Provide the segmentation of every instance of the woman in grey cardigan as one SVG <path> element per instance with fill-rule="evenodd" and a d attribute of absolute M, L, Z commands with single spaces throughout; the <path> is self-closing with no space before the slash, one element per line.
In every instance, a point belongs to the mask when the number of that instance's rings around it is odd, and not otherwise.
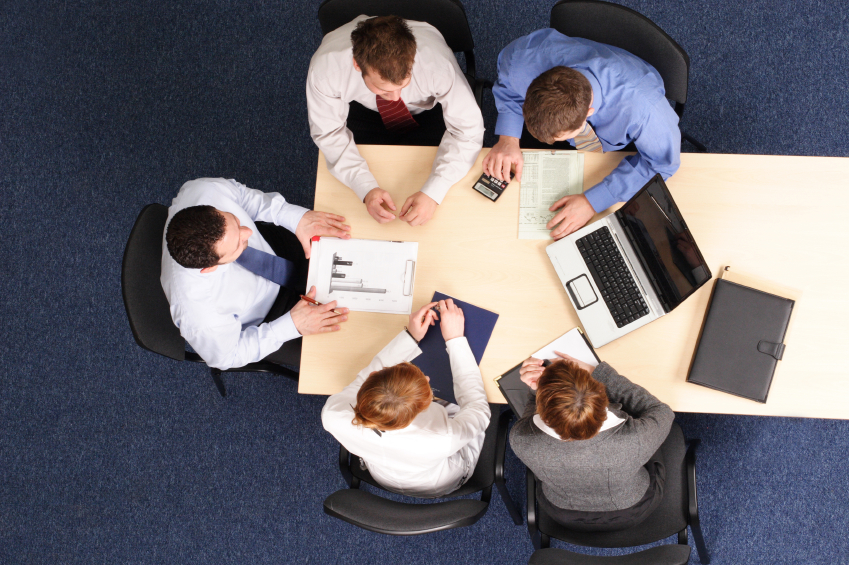
<path fill-rule="evenodd" d="M 644 389 L 620 375 L 605 362 L 596 368 L 559 353 L 562 358 L 549 364 L 533 357 L 525 361 L 521 370 L 522 380 L 531 388 L 531 397 L 523 416 L 514 426 L 510 434 L 510 446 L 543 485 L 537 493 L 539 504 L 554 519 L 573 529 L 596 531 L 624 529 L 641 522 L 656 508 L 662 499 L 665 474 L 659 448 L 668 435 L 674 416 L 671 409 Z"/>

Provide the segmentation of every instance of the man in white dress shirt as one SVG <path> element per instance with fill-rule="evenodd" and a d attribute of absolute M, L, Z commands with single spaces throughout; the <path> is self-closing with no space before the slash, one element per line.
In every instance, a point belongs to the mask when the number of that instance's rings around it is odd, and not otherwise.
<path fill-rule="evenodd" d="M 429 145 L 414 138 L 435 121 L 432 115 L 440 104 L 444 130 L 430 176 L 420 190 L 408 198 L 401 208 L 399 217 L 413 226 L 424 224 L 430 219 L 450 188 L 466 175 L 475 162 L 482 147 L 484 127 L 482 115 L 469 85 L 445 40 L 435 28 L 423 22 L 407 21 L 395 16 L 373 18 L 363 15 L 326 35 L 310 63 L 306 89 L 311 136 L 325 157 L 331 174 L 354 191 L 367 207 L 369 214 L 381 224 L 394 220 L 397 208 L 388 192 L 380 188 L 356 146 L 357 129 L 372 116 L 384 133 L 382 144 Z"/>
<path fill-rule="evenodd" d="M 463 312 L 449 299 L 439 302 L 440 326 L 449 356 L 457 405 L 444 406 L 434 402 L 428 379 L 418 368 L 408 362 L 422 353 L 417 345 L 437 317 L 433 309 L 438 303 L 430 303 L 411 315 L 408 328 L 391 341 L 347 387 L 329 398 L 322 412 L 322 425 L 350 452 L 362 458 L 375 480 L 392 491 L 411 496 L 434 497 L 446 495 L 460 487 L 473 473 L 481 451 L 490 419 L 490 411 L 480 372 L 465 336 Z"/>
<path fill-rule="evenodd" d="M 306 283 L 306 267 L 311 237 L 324 235 L 351 238 L 342 216 L 313 211 L 287 203 L 279 193 L 265 193 L 245 186 L 233 180 L 202 178 L 184 184 L 169 209 L 163 241 L 161 283 L 170 307 L 172 318 L 184 338 L 209 366 L 224 370 L 265 359 L 276 363 L 297 364 L 299 357 L 289 350 L 294 347 L 299 353 L 300 336 L 340 329 L 339 323 L 346 320 L 348 309 L 340 308 L 341 315 L 334 314 L 335 301 L 321 306 L 313 306 L 298 298 Z M 285 258 L 295 265 L 287 288 L 252 272 L 235 262 L 248 247 Z"/>

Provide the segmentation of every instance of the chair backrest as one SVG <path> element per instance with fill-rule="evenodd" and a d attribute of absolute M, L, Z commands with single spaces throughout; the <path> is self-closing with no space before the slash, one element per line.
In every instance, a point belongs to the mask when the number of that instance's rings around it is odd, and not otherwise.
<path fill-rule="evenodd" d="M 160 282 L 163 233 L 169 209 L 161 204 L 154 203 L 147 206 L 141 211 L 130 234 L 123 257 L 121 283 L 124 303 L 131 329 L 136 342 L 142 347 L 153 352 L 178 360 L 185 360 L 185 342 L 171 318 L 169 305 Z"/>
<path fill-rule="evenodd" d="M 654 67 L 663 79 L 667 98 L 681 105 L 686 104 L 690 61 L 684 49 L 659 27 L 640 13 L 622 6 L 598 0 L 561 0 L 551 10 L 550 27 L 568 36 L 582 38 L 618 47 L 639 57 Z"/>
<path fill-rule="evenodd" d="M 360 15 L 379 16 L 396 15 L 406 19 L 425 22 L 435 27 L 443 36 L 449 47 L 455 52 L 473 51 L 474 43 L 464 8 L 458 0 L 325 0 L 318 9 L 318 18 L 324 35 L 342 26 Z"/>

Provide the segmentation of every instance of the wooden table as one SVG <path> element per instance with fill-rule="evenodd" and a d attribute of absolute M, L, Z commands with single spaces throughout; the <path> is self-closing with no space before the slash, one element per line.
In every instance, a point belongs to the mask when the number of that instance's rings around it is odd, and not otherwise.
<path fill-rule="evenodd" d="M 849 222 L 839 215 L 849 210 L 849 158 L 683 154 L 681 168 L 667 183 L 716 277 L 724 266 L 801 290 L 785 354 L 774 379 L 766 405 L 684 382 L 713 283 L 706 285 L 670 314 L 597 350 L 599 357 L 679 411 L 834 418 L 849 419 L 849 361 L 844 360 L 849 316 Z M 480 174 L 484 149 L 475 166 L 449 193 L 428 225 L 414 228 L 398 220 L 382 226 L 373 221 L 355 195 L 328 173 L 323 156 L 318 161 L 315 209 L 342 214 L 352 226 L 354 238 L 419 241 L 414 310 L 428 301 L 437 290 L 501 314 L 480 366 L 490 402 L 505 402 L 492 380 L 532 353 L 579 323 L 544 249 L 551 240 L 517 240 L 519 186 L 515 181 L 495 204 L 470 188 Z M 332 394 L 342 389 L 406 324 L 407 316 L 353 312 L 340 332 L 304 338 L 299 393 Z M 363 146 L 360 150 L 381 187 L 389 191 L 398 207 L 420 187 L 429 174 L 436 148 Z M 585 159 L 584 187 L 591 187 L 611 171 L 625 154 L 588 154 Z"/>

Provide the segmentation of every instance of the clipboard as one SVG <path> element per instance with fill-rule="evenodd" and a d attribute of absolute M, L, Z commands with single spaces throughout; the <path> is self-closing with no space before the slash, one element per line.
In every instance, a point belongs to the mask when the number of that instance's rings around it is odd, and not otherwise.
<path fill-rule="evenodd" d="M 503 374 L 494 378 L 495 383 L 518 419 L 522 418 L 529 398 L 530 388 L 520 379 L 520 370 L 522 362 Z M 547 350 L 574 332 L 587 348 L 582 351 L 567 350 L 563 352 L 590 363 L 589 354 L 595 361 L 595 365 L 601 362 L 590 342 L 580 327 L 576 327 L 539 350 L 532 357 Z"/>

